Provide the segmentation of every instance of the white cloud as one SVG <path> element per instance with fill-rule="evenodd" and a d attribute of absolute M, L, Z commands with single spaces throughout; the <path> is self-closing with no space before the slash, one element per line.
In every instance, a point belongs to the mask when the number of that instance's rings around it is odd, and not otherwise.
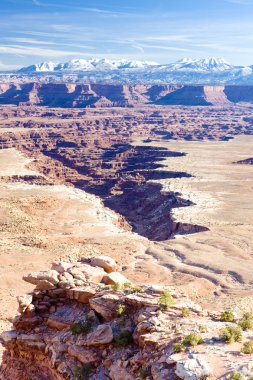
<path fill-rule="evenodd" d="M 81 52 L 79 51 L 67 51 L 63 50 L 42 48 L 38 47 L 34 47 L 19 45 L 4 45 L 0 46 L 0 53 L 5 54 L 18 55 L 36 57 L 54 58 L 68 56 L 88 56 L 91 54 Z"/>

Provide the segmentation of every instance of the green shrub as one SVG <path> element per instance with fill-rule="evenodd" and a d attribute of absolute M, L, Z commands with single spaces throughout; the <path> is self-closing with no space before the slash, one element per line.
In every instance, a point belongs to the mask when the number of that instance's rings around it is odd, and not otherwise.
<path fill-rule="evenodd" d="M 125 310 L 125 305 L 121 304 L 119 304 L 117 308 L 117 314 L 120 316 L 124 314 Z"/>
<path fill-rule="evenodd" d="M 131 289 L 133 293 L 138 293 L 142 292 L 142 288 L 140 287 L 134 287 Z"/>
<path fill-rule="evenodd" d="M 128 330 L 123 330 L 116 336 L 115 336 L 114 340 L 117 346 L 126 346 L 132 343 L 133 341 L 132 333 Z"/>
<path fill-rule="evenodd" d="M 72 333 L 72 334 L 77 335 L 83 334 L 87 334 L 91 331 L 92 327 L 93 319 L 92 317 L 87 317 L 85 321 L 81 322 L 79 322 L 71 324 L 70 329 Z"/>
<path fill-rule="evenodd" d="M 174 301 L 169 291 L 167 289 L 160 294 L 159 301 L 159 305 L 161 310 L 167 310 L 169 306 L 170 307 L 174 305 Z"/>
<path fill-rule="evenodd" d="M 123 285 L 125 289 L 132 289 L 132 284 L 129 282 L 125 282 Z"/>
<path fill-rule="evenodd" d="M 244 342 L 242 350 L 242 353 L 247 354 L 253 354 L 253 341 L 247 341 L 245 342 Z"/>
<path fill-rule="evenodd" d="M 253 320 L 251 319 L 243 319 L 239 321 L 238 324 L 241 327 L 243 331 L 252 330 L 253 328 Z"/>
<path fill-rule="evenodd" d="M 223 342 L 229 343 L 240 342 L 242 339 L 242 330 L 240 326 L 228 326 L 220 330 L 220 340 Z"/>
<path fill-rule="evenodd" d="M 249 312 L 248 312 L 244 314 L 242 319 L 238 322 L 238 324 L 244 331 L 248 330 L 252 330 L 253 328 L 253 313 Z"/>
<path fill-rule="evenodd" d="M 180 342 L 177 342 L 173 344 L 172 347 L 174 353 L 179 353 L 185 350 L 185 349 L 184 345 Z"/>
<path fill-rule="evenodd" d="M 85 365 L 84 363 L 82 367 L 76 367 L 74 371 L 74 375 L 77 380 L 88 380 L 90 377 L 92 373 L 93 368 L 91 364 L 90 363 L 86 363 Z"/>
<path fill-rule="evenodd" d="M 181 311 L 182 315 L 183 318 L 188 317 L 190 314 L 189 309 L 185 307 L 183 307 Z"/>
<path fill-rule="evenodd" d="M 237 372 L 234 372 L 230 374 L 228 378 L 232 380 L 243 380 L 243 377 L 241 373 Z"/>
<path fill-rule="evenodd" d="M 198 330 L 202 333 L 208 332 L 206 331 L 208 330 L 207 326 L 203 325 L 198 325 Z"/>
<path fill-rule="evenodd" d="M 234 322 L 235 318 L 233 312 L 232 312 L 228 310 L 224 311 L 221 314 L 221 321 L 228 322 Z"/>
<path fill-rule="evenodd" d="M 116 283 L 112 285 L 111 286 L 113 291 L 117 293 L 121 291 L 122 289 L 122 285 L 121 284 L 117 282 L 118 283 Z"/>
<path fill-rule="evenodd" d="M 139 376 L 141 379 L 145 379 L 149 376 L 149 372 L 147 368 L 140 368 L 139 371 Z"/>
<path fill-rule="evenodd" d="M 183 340 L 183 344 L 186 346 L 196 346 L 203 343 L 203 340 L 201 335 L 196 333 L 191 333 L 187 335 L 186 335 Z"/>

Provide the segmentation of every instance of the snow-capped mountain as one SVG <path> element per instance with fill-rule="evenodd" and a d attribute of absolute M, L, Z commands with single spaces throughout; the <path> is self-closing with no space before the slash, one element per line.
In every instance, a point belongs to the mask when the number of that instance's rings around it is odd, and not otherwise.
<path fill-rule="evenodd" d="M 164 64 L 159 64 L 155 62 L 122 59 L 118 60 L 102 59 L 94 58 L 92 59 L 74 59 L 64 63 L 45 62 L 20 69 L 15 75 L 23 75 L 31 77 L 35 75 L 39 76 L 41 81 L 59 82 L 63 76 L 65 81 L 73 81 L 89 83 L 138 83 L 165 84 L 169 83 L 174 84 L 241 84 L 253 84 L 253 66 L 234 66 L 222 58 L 193 59 L 189 58 L 182 59 L 174 63 Z"/>
<path fill-rule="evenodd" d="M 183 71 L 210 72 L 220 72 L 229 70 L 233 70 L 235 67 L 222 58 L 217 58 L 197 59 L 185 58 L 183 59 L 178 61 L 167 66 L 172 70 L 170 71 Z"/>
<path fill-rule="evenodd" d="M 23 68 L 18 72 L 42 72 L 49 71 L 47 72 L 62 71 L 94 71 L 98 70 L 102 71 L 106 71 L 122 69 L 142 69 L 154 66 L 158 66 L 159 64 L 155 62 L 144 61 L 124 60 L 94 59 L 84 60 L 86 59 L 76 59 L 63 63 L 44 62 L 42 63 L 33 65 L 28 67 Z"/>

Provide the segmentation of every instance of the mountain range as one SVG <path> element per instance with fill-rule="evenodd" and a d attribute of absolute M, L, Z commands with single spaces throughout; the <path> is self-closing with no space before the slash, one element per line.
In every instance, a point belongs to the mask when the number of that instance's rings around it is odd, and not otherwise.
<path fill-rule="evenodd" d="M 42 81 L 59 82 L 59 78 L 63 78 L 67 81 L 97 83 L 131 83 L 160 84 L 164 83 L 183 84 L 253 84 L 253 66 L 234 66 L 222 58 L 195 59 L 187 58 L 182 59 L 174 63 L 166 64 L 161 64 L 154 62 L 123 59 L 119 60 L 99 59 L 95 58 L 93 59 L 76 59 L 61 63 L 44 62 L 23 68 L 11 74 L 15 77 L 26 76 L 37 76 Z"/>

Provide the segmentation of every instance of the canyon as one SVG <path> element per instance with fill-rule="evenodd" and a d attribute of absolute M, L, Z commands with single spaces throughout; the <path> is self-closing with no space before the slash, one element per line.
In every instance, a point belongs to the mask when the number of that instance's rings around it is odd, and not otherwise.
<path fill-rule="evenodd" d="M 232 308 L 239 315 L 252 308 L 252 231 L 253 227 L 252 190 L 253 125 L 251 92 L 239 87 L 146 86 L 50 85 L 2 85 L 0 99 L 0 218 L 1 240 L 0 249 L 1 263 L 0 274 L 3 281 L 0 286 L 1 330 L 7 330 L 16 312 L 16 297 L 33 290 L 32 283 L 22 282 L 22 277 L 33 271 L 44 271 L 50 267 L 52 262 L 59 259 L 74 263 L 105 255 L 117 261 L 122 276 L 138 287 L 158 285 L 172 289 L 176 298 L 190 299 L 206 310 L 200 319 L 217 309 Z M 44 357 L 43 377 L 50 379 L 61 379 L 65 376 L 50 370 L 47 354 L 37 351 L 40 337 L 47 340 L 47 328 L 44 323 L 53 309 L 42 308 L 51 296 L 50 292 L 40 296 L 35 290 L 34 299 L 40 322 L 37 339 L 26 345 L 23 338 L 27 331 L 21 326 L 17 336 L 5 336 L 7 349 L 15 354 L 15 372 L 9 371 L 11 357 L 4 353 L 3 379 L 9 379 L 18 373 L 23 380 L 30 376 L 37 380 L 38 363 L 33 367 L 32 360 Z M 88 312 L 88 306 L 65 300 L 65 294 L 56 306 L 79 310 Z M 156 294 L 143 287 L 144 297 L 157 298 Z M 172 369 L 165 364 L 161 369 L 167 377 Z M 31 368 L 23 377 L 20 368 L 24 368 L 27 362 Z M 152 367 L 152 378 L 163 379 L 158 377 L 159 370 Z M 176 318 L 178 313 L 170 310 L 168 318 Z M 80 357 L 76 355 L 70 367 L 76 366 Z M 219 374 L 225 373 L 224 363 L 220 363 Z M 156 317 L 167 318 L 155 309 Z M 137 355 L 139 342 L 135 341 L 134 349 Z M 138 326 L 137 315 L 134 319 L 134 328 Z M 26 362 L 30 343 L 31 355 Z M 57 331 L 49 330 L 50 338 Z"/>

